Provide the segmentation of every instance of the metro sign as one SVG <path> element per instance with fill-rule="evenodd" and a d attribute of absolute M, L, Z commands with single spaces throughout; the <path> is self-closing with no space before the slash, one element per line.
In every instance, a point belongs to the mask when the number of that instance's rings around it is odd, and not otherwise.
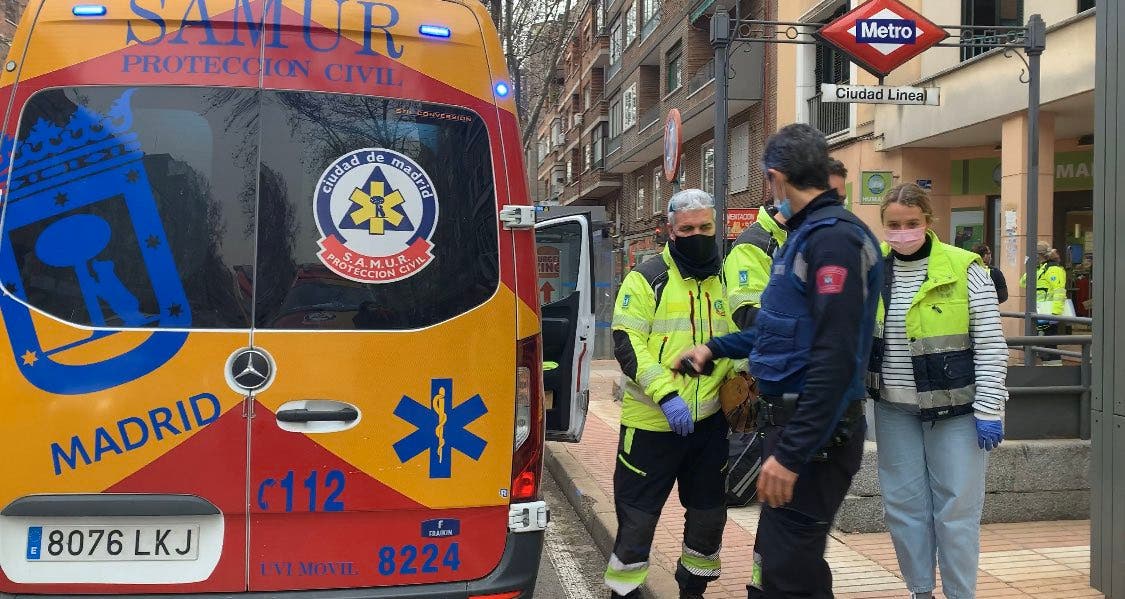
<path fill-rule="evenodd" d="M 855 63 L 881 79 L 892 71 L 948 37 L 948 32 L 897 0 L 870 0 L 821 28 L 816 35 L 821 39 L 848 54 Z"/>

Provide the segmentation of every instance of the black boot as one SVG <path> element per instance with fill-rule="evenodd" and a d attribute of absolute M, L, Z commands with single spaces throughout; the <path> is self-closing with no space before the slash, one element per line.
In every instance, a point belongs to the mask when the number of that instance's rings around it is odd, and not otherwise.
<path fill-rule="evenodd" d="M 625 595 L 616 594 L 618 593 L 611 591 L 610 599 L 641 599 L 641 594 L 639 589 L 635 589 Z"/>

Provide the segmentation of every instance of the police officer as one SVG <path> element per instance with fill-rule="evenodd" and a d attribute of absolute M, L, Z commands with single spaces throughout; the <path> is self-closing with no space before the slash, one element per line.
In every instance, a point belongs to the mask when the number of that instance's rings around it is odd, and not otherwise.
<path fill-rule="evenodd" d="M 722 533 L 726 522 L 724 470 L 728 452 L 726 419 L 720 410 L 718 390 L 732 372 L 731 360 L 716 360 L 713 370 L 696 377 L 675 373 L 678 356 L 695 345 L 736 330 L 730 318 L 720 274 L 722 263 L 716 242 L 715 211 L 711 195 L 692 188 L 673 195 L 668 207 L 669 241 L 662 254 L 642 263 L 625 277 L 617 298 L 612 326 L 616 357 L 622 370 L 624 392 L 619 443 L 614 476 L 614 497 L 619 529 L 604 579 L 615 597 L 639 597 L 638 588 L 646 578 L 654 531 L 674 483 L 678 483 L 680 503 L 687 509 L 683 546 L 676 573 L 682 598 L 700 598 L 710 581 L 719 577 Z"/>
<path fill-rule="evenodd" d="M 778 210 L 791 230 L 784 248 L 777 257 L 754 326 L 740 333 L 711 341 L 685 355 L 700 369 L 709 359 L 749 356 L 751 372 L 758 380 L 760 394 L 758 422 L 765 441 L 766 460 L 759 475 L 758 494 L 764 505 L 757 530 L 753 574 L 748 590 L 750 599 L 832 598 L 831 572 L 824 556 L 829 529 L 861 460 L 866 423 L 863 414 L 864 376 L 872 342 L 876 309 L 882 287 L 883 268 L 877 240 L 861 221 L 841 206 L 836 192 L 829 187 L 827 146 L 824 135 L 806 124 L 787 125 L 768 140 L 763 161 Z"/>
<path fill-rule="evenodd" d="M 741 330 L 752 325 L 760 304 L 761 296 L 768 282 L 774 256 L 787 239 L 788 232 L 784 219 L 773 206 L 764 206 L 759 209 L 757 220 L 738 236 L 724 263 L 724 275 L 728 291 L 728 299 L 735 323 Z"/>

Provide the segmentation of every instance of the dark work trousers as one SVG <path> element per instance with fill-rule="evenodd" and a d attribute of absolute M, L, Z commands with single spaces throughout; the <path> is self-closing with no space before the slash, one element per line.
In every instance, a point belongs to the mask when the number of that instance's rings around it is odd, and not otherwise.
<path fill-rule="evenodd" d="M 710 581 L 719 577 L 719 555 L 726 518 L 725 493 L 725 473 L 728 456 L 728 425 L 722 412 L 695 423 L 695 431 L 686 437 L 670 432 L 656 432 L 622 427 L 614 479 L 614 495 L 618 524 L 618 532 L 606 576 L 606 584 L 621 596 L 640 586 L 646 577 L 653 538 L 659 516 L 676 482 L 680 501 L 686 510 L 683 551 L 677 567 L 676 578 L 683 592 L 702 593 Z"/>
<path fill-rule="evenodd" d="M 815 458 L 800 470 L 791 502 L 780 508 L 771 508 L 763 504 L 755 540 L 753 576 L 748 589 L 748 599 L 824 599 L 833 597 L 831 572 L 824 556 L 827 538 L 832 522 L 861 463 L 866 425 L 862 419 L 846 444 L 828 449 L 825 457 Z M 781 427 L 770 426 L 765 429 L 764 455 L 771 455 L 781 432 Z"/>
<path fill-rule="evenodd" d="M 1055 336 L 1060 334 L 1060 323 L 1053 321 L 1043 321 L 1044 324 L 1037 325 L 1037 329 L 1039 336 Z M 1056 354 L 1037 352 L 1039 359 L 1043 362 L 1060 362 L 1062 357 Z M 1048 344 L 1042 344 L 1041 347 L 1048 349 L 1058 349 L 1058 345 Z"/>

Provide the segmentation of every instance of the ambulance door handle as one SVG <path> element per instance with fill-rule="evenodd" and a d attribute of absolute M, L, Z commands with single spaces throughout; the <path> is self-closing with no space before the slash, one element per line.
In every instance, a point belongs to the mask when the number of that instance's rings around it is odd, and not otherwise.
<path fill-rule="evenodd" d="M 345 407 L 334 410 L 312 410 L 304 408 L 281 410 L 276 413 L 277 420 L 281 422 L 294 423 L 329 422 L 352 422 L 359 418 L 359 411 L 352 407 Z"/>

